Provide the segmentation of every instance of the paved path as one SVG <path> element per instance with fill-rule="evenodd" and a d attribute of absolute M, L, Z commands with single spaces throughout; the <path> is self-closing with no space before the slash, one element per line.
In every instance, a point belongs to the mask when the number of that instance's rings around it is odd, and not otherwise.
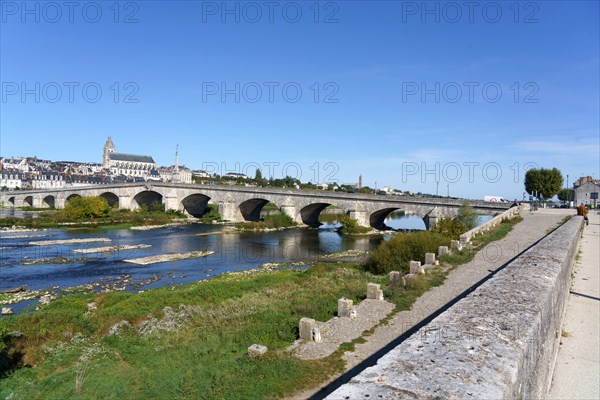
<path fill-rule="evenodd" d="M 575 266 L 575 273 L 567 305 L 565 319 L 563 323 L 563 334 L 555 366 L 552 384 L 547 399 L 600 399 L 600 223 L 600 216 L 595 212 L 589 214 L 590 224 L 584 227 L 583 237 L 580 243 L 581 254 Z"/>
<path fill-rule="evenodd" d="M 344 354 L 344 359 L 346 363 L 346 371 L 351 369 L 395 339 L 403 333 L 456 297 L 464 291 L 546 234 L 551 229 L 556 227 L 566 215 L 575 215 L 575 210 L 547 209 L 541 209 L 532 213 L 523 208 L 521 215 L 524 219 L 521 223 L 517 224 L 505 238 L 491 243 L 478 252 L 472 261 L 457 268 L 450 272 L 443 286 L 435 287 L 418 298 L 411 310 L 400 312 L 390 319 L 389 324 L 378 327 L 372 335 L 365 337 L 366 342 L 355 346 L 355 350 Z M 296 394 L 292 399 L 306 399 L 315 394 L 320 388 Z"/>

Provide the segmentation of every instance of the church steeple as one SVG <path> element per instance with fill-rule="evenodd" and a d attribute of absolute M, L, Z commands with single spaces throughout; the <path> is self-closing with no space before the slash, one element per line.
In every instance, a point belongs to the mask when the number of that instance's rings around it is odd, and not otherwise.
<path fill-rule="evenodd" d="M 108 138 L 104 146 L 103 159 L 103 168 L 108 169 L 110 168 L 110 158 L 109 153 L 115 152 L 115 147 L 112 141 L 111 136 L 108 136 Z"/>

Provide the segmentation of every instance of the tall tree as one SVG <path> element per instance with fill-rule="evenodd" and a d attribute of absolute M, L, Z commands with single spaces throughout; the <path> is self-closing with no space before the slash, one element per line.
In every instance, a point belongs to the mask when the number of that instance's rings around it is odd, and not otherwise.
<path fill-rule="evenodd" d="M 559 200 L 562 201 L 569 201 L 573 200 L 574 197 L 574 193 L 573 189 L 561 189 L 558 193 L 557 195 Z"/>
<path fill-rule="evenodd" d="M 548 199 L 557 194 L 561 190 L 563 183 L 563 178 L 561 173 L 557 168 L 547 169 L 542 168 L 538 169 L 532 169 L 528 170 L 525 176 L 525 188 L 526 192 L 532 195 L 536 192 L 541 199 Z"/>

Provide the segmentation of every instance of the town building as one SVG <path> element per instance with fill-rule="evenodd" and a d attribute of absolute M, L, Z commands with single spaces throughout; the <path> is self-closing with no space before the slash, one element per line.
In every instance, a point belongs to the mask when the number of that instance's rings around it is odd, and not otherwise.
<path fill-rule="evenodd" d="M 5 187 L 9 189 L 19 189 L 23 186 L 21 174 L 17 173 L 5 173 L 3 172 L 0 176 L 0 189 Z"/>
<path fill-rule="evenodd" d="M 573 186 L 574 194 L 574 199 L 575 205 L 584 204 L 588 204 L 592 205 L 596 207 L 598 203 L 598 194 L 600 191 L 600 180 L 595 180 L 590 176 L 585 177 L 581 177 L 575 182 Z"/>
<path fill-rule="evenodd" d="M 122 153 L 116 152 L 116 148 L 113 143 L 111 137 L 109 136 L 104 146 L 103 159 L 103 167 L 105 170 L 109 170 L 112 175 L 122 175 L 126 177 L 140 178 L 147 179 L 153 169 L 157 168 L 156 164 L 151 156 Z"/>

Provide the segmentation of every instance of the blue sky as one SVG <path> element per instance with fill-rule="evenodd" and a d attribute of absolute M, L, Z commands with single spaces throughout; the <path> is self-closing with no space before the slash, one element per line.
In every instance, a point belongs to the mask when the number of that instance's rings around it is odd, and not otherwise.
<path fill-rule="evenodd" d="M 489 194 L 522 199 L 524 170 L 531 167 L 557 167 L 573 181 L 581 174 L 600 178 L 599 129 L 600 13 L 597 1 L 481 2 L 471 10 L 461 2 L 344 1 L 334 2 L 228 2 L 174 1 L 102 2 L 78 2 L 71 10 L 61 2 L 2 2 L 0 70 L 2 84 L 0 154 L 4 156 L 34 156 L 46 159 L 100 162 L 106 136 L 111 135 L 118 151 L 152 155 L 160 166 L 174 163 L 175 144 L 179 144 L 181 163 L 222 173 L 238 170 L 252 174 L 257 164 L 277 178 L 287 173 L 307 181 L 354 183 L 362 173 L 364 185 L 434 193 L 476 198 Z"/>

